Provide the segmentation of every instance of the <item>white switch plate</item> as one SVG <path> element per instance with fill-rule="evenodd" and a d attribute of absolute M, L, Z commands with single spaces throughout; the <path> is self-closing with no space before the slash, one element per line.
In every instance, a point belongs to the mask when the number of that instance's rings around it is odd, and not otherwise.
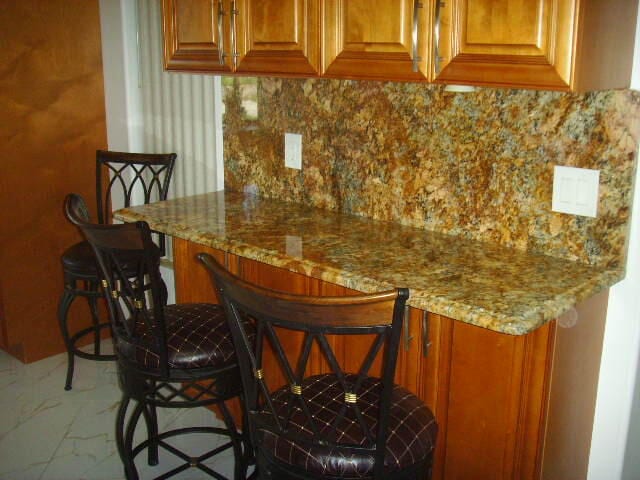
<path fill-rule="evenodd" d="M 599 170 L 595 170 L 571 167 L 559 166 L 554 166 L 554 176 L 552 206 L 552 210 L 556 212 L 572 214 L 591 217 L 596 217 L 597 213 L 599 186 Z"/>
<path fill-rule="evenodd" d="M 302 166 L 302 134 L 285 133 L 285 167 L 301 170 Z"/>
<path fill-rule="evenodd" d="M 298 236 L 292 235 L 286 235 L 285 238 L 286 245 L 285 246 L 286 250 L 286 254 L 291 257 L 298 258 L 302 258 L 302 238 Z"/>

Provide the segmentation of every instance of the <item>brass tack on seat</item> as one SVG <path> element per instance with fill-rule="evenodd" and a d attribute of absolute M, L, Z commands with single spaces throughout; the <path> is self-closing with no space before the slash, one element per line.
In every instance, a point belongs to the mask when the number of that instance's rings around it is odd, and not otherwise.
<path fill-rule="evenodd" d="M 106 279 L 102 279 L 101 283 L 103 288 L 108 288 L 108 283 Z"/>
<path fill-rule="evenodd" d="M 111 294 L 112 298 L 116 299 L 119 298 L 119 292 L 116 290 L 112 290 Z"/>
<path fill-rule="evenodd" d="M 135 309 L 136 307 L 139 311 L 140 310 L 144 307 L 144 303 L 142 300 L 138 299 L 134 301 Z"/>
<path fill-rule="evenodd" d="M 302 393 L 302 388 L 301 386 L 296 384 L 292 384 L 290 387 L 291 392 L 296 395 L 301 395 Z"/>
<path fill-rule="evenodd" d="M 257 369 L 259 370 L 255 370 L 254 375 L 255 378 L 258 379 L 262 379 L 264 377 L 263 370 L 261 369 Z"/>
<path fill-rule="evenodd" d="M 350 403 L 353 404 L 357 402 L 357 394 L 349 392 L 345 392 L 345 394 L 344 399 L 346 403 Z"/>

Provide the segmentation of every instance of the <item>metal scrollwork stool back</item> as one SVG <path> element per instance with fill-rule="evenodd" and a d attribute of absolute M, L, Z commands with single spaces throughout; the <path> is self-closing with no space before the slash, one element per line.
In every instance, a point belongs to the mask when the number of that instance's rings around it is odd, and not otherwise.
<path fill-rule="evenodd" d="M 116 442 L 127 480 L 139 479 L 134 459 L 142 451 L 147 450 L 149 465 L 158 465 L 160 447 L 183 462 L 177 466 L 164 466 L 170 469 L 155 478 L 165 479 L 192 467 L 216 479 L 226 478 L 206 461 L 231 448 L 235 461 L 233 476 L 235 480 L 244 479 L 252 456 L 244 435 L 237 428 L 226 401 L 241 396 L 242 390 L 234 348 L 224 310 L 221 306 L 207 303 L 167 304 L 159 269 L 160 256 L 152 241 L 149 227 L 146 222 L 115 225 L 90 224 L 82 217 L 82 198 L 72 194 L 65 200 L 65 211 L 68 218 L 79 227 L 94 250 L 103 278 L 116 355 L 120 387 L 123 393 L 116 420 Z M 156 408 L 189 408 L 215 405 L 221 414 L 224 426 L 196 426 L 159 432 Z M 178 436 L 203 434 L 222 435 L 226 441 L 220 445 L 214 436 L 199 438 L 200 443 L 211 447 L 206 452 L 193 455 L 168 440 Z M 141 416 L 146 424 L 147 438 L 135 445 L 134 434 Z"/>
<path fill-rule="evenodd" d="M 245 281 L 227 271 L 209 255 L 203 253 L 198 256 L 208 269 L 227 313 L 241 371 L 250 436 L 255 452 L 259 478 L 276 480 L 289 479 L 405 479 L 424 480 L 430 476 L 437 431 L 434 415 L 415 395 L 393 382 L 405 304 L 409 290 L 399 289 L 374 294 L 340 297 L 324 297 L 297 295 L 273 291 Z M 355 354 L 343 359 L 335 348 L 336 335 L 349 342 L 371 341 L 371 347 L 362 357 L 360 367 L 349 372 L 345 363 L 356 364 Z M 317 347 L 328 364 L 321 374 L 309 372 L 309 361 Z M 302 344 L 300 351 L 285 347 L 282 339 L 301 334 Z M 282 386 L 277 378 L 285 378 Z M 266 361 L 265 352 L 272 352 Z"/>
<path fill-rule="evenodd" d="M 99 361 L 115 360 L 114 355 L 101 353 L 100 332 L 109 326 L 109 322 L 100 320 L 98 301 L 102 296 L 98 267 L 92 250 L 87 242 L 83 241 L 75 244 L 65 250 L 61 257 L 64 276 L 64 290 L 59 302 L 58 313 L 58 320 L 68 356 L 68 366 L 64 390 L 71 390 L 76 357 Z M 115 195 L 127 208 L 134 200 L 142 204 L 166 199 L 176 156 L 176 154 L 148 154 L 117 152 L 97 150 L 96 155 L 96 188 L 98 223 L 105 224 L 110 221 L 111 201 Z M 79 296 L 87 299 L 93 324 L 74 333 L 70 333 L 68 314 L 74 300 Z M 93 352 L 87 352 L 79 349 L 79 343 L 88 335 L 93 335 Z M 159 235 L 158 241 L 160 252 L 164 255 L 164 235 Z M 82 214 L 85 221 L 89 221 L 89 214 L 86 210 Z"/>

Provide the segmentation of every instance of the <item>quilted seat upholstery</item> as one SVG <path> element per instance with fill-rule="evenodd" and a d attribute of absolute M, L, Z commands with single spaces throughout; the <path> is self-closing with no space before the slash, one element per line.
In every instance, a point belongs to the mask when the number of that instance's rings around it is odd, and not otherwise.
<path fill-rule="evenodd" d="M 296 466 L 309 472 L 343 478 L 365 478 L 371 476 L 375 458 L 368 453 L 345 451 L 342 445 L 366 445 L 367 440 L 358 422 L 354 408 L 344 401 L 344 392 L 335 375 L 326 374 L 308 377 L 302 385 L 302 394 L 316 425 L 321 425 L 321 435 L 329 434 L 331 440 L 341 445 L 339 450 L 330 446 L 295 444 L 282 435 L 278 435 L 272 413 L 265 409 L 258 414 L 257 423 L 265 426 L 259 430 L 263 450 L 281 462 Z M 413 465 L 427 457 L 434 449 L 437 431 L 437 425 L 431 411 L 414 395 L 396 384 L 393 389 L 389 423 L 389 430 L 384 463 L 386 471 L 393 472 Z M 293 411 L 287 434 L 298 437 L 302 436 L 312 443 L 314 436 L 306 416 L 291 393 L 289 387 L 283 387 L 273 394 L 274 408 L 281 420 L 286 418 L 291 407 Z M 379 379 L 369 377 L 364 382 L 358 394 L 357 404 L 368 429 L 374 434 L 377 427 L 379 393 L 382 387 Z M 331 424 L 345 405 L 347 409 L 344 419 L 333 434 Z M 346 382 L 354 384 L 356 376 L 347 374 Z"/>
<path fill-rule="evenodd" d="M 227 363 L 235 363 L 235 352 L 230 333 L 223 308 L 218 305 L 202 303 L 168 305 L 164 309 L 166 328 L 169 368 L 186 369 L 204 367 L 220 367 Z M 151 341 L 152 336 L 150 332 L 144 331 L 136 344 L 120 341 L 118 345 L 118 351 L 128 359 L 142 366 L 153 369 L 159 368 L 160 360 L 159 356 Z"/>

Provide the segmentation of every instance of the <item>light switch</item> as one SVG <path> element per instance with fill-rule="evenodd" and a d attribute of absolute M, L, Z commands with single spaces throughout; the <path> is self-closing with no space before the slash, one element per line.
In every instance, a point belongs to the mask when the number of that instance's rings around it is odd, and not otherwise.
<path fill-rule="evenodd" d="M 599 190 L 599 170 L 595 170 L 571 167 L 559 166 L 554 166 L 554 176 L 552 206 L 552 210 L 556 212 L 572 214 L 592 217 L 596 217 L 597 213 Z"/>
<path fill-rule="evenodd" d="M 285 235 L 285 242 L 286 254 L 291 257 L 298 258 L 302 258 L 302 238 L 298 236 L 292 235 Z"/>
<path fill-rule="evenodd" d="M 302 166 L 302 135 L 291 133 L 285 133 L 285 167 L 301 170 Z"/>

